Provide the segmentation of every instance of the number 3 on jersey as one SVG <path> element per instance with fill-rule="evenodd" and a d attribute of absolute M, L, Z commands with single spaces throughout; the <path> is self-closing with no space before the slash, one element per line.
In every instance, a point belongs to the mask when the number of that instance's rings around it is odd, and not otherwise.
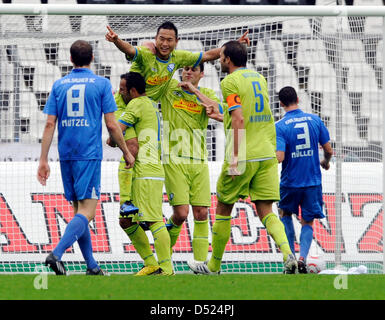
<path fill-rule="evenodd" d="M 71 88 L 67 90 L 67 116 L 70 117 L 83 117 L 84 115 L 84 103 L 85 89 L 86 85 L 84 84 L 79 84 L 71 86 Z"/>
<path fill-rule="evenodd" d="M 297 123 L 294 127 L 295 128 L 301 128 L 303 129 L 303 133 L 297 135 L 297 139 L 300 140 L 305 140 L 305 143 L 296 145 L 296 150 L 299 150 L 308 149 L 311 147 L 310 144 L 310 138 L 308 124 L 305 122 L 301 123 Z"/>

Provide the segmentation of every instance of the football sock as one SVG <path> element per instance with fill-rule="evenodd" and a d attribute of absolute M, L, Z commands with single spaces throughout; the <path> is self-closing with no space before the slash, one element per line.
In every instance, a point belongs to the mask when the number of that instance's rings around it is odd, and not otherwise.
<path fill-rule="evenodd" d="M 154 241 L 154 245 L 159 265 L 166 274 L 173 274 L 173 268 L 171 259 L 170 254 L 170 237 L 164 222 L 155 222 L 149 227 L 153 235 Z"/>
<path fill-rule="evenodd" d="M 283 224 L 274 213 L 268 213 L 262 220 L 263 225 L 265 226 L 268 232 L 273 238 L 276 244 L 280 249 L 283 255 L 283 259 L 285 262 L 288 256 L 288 255 L 292 253 L 286 236 L 285 229 Z"/>
<path fill-rule="evenodd" d="M 208 239 L 208 230 L 209 232 L 208 223 L 208 219 L 201 221 L 194 220 L 194 228 L 192 244 L 193 252 L 194 256 L 194 260 L 199 261 L 206 261 L 208 253 L 209 244 Z"/>
<path fill-rule="evenodd" d="M 309 252 L 310 248 L 313 238 L 313 230 L 312 226 L 306 224 L 304 225 L 303 225 L 301 229 L 300 240 L 300 257 L 306 258 Z"/>
<path fill-rule="evenodd" d="M 85 230 L 88 226 L 89 220 L 83 215 L 78 213 L 74 217 L 68 224 L 66 228 L 63 236 L 56 247 L 53 251 L 53 253 L 60 261 L 64 252 L 76 241 L 80 238 Z"/>
<path fill-rule="evenodd" d="M 94 269 L 98 267 L 99 267 L 93 256 L 92 242 L 90 232 L 88 224 L 83 233 L 78 240 L 78 244 L 80 248 L 88 269 Z"/>
<path fill-rule="evenodd" d="M 132 180 L 133 170 L 121 169 L 119 165 L 119 186 L 120 194 L 119 192 L 120 201 L 120 205 L 121 205 L 127 201 L 133 200 L 131 198 Z"/>
<path fill-rule="evenodd" d="M 176 243 L 180 233 L 181 229 L 182 229 L 182 225 L 179 226 L 177 225 L 173 222 L 171 217 L 170 217 L 167 222 L 167 224 L 173 225 L 172 226 L 168 231 L 170 239 L 170 248 L 172 248 Z"/>
<path fill-rule="evenodd" d="M 212 255 L 208 264 L 209 271 L 216 272 L 220 270 L 220 268 L 222 259 L 227 243 L 229 240 L 231 232 L 231 216 L 223 216 L 216 213 L 216 218 L 212 230 Z"/>
<path fill-rule="evenodd" d="M 145 232 L 139 224 L 135 224 L 124 230 L 130 239 L 133 245 L 138 253 L 144 261 L 144 266 L 157 266 L 158 264 L 156 260 L 152 250 L 147 236 Z"/>
<path fill-rule="evenodd" d="M 294 227 L 293 223 L 292 216 L 283 216 L 281 219 L 282 222 L 285 228 L 286 235 L 289 242 L 290 248 L 293 254 L 295 253 L 295 234 Z"/>

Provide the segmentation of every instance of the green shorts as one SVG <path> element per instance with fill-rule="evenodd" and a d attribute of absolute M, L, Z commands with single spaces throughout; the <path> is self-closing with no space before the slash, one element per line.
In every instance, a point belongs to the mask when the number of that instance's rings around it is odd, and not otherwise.
<path fill-rule="evenodd" d="M 133 216 L 133 222 L 156 222 L 163 221 L 163 213 L 162 209 L 163 205 L 163 192 L 164 178 L 152 178 L 148 179 L 134 178 L 132 184 L 132 200 L 133 204 L 139 208 L 139 213 Z"/>
<path fill-rule="evenodd" d="M 163 165 L 165 173 L 165 185 L 169 200 L 170 206 L 182 205 L 186 205 L 210 207 L 211 203 L 210 182 L 209 171 L 207 162 L 200 162 L 202 163 L 180 164 L 172 163 L 172 162 Z"/>
<path fill-rule="evenodd" d="M 131 198 L 132 182 L 133 170 L 132 168 L 128 169 L 125 168 L 125 162 L 120 161 L 120 162 L 118 170 L 119 192 L 120 200 L 120 205 L 121 205 L 126 201 L 132 200 Z"/>
<path fill-rule="evenodd" d="M 233 204 L 241 198 L 244 199 L 250 196 L 251 201 L 262 200 L 280 201 L 279 186 L 278 163 L 276 158 L 267 160 L 246 162 L 246 168 L 243 174 L 232 179 L 228 174 L 229 163 L 225 162 L 222 167 L 222 170 L 217 182 L 217 197 L 219 201 L 225 204 Z"/>

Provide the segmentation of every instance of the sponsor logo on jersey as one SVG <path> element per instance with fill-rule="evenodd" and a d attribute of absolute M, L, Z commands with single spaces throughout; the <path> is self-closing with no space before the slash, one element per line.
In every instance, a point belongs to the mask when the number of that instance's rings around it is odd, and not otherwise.
<path fill-rule="evenodd" d="M 182 97 L 182 93 L 178 91 L 173 91 L 173 94 L 179 97 Z"/>
<path fill-rule="evenodd" d="M 152 85 L 159 85 L 164 83 L 168 81 L 171 78 L 168 75 L 161 77 L 157 75 L 148 78 L 146 82 L 147 84 Z"/>
<path fill-rule="evenodd" d="M 198 114 L 202 113 L 202 106 L 199 104 L 193 101 L 187 101 L 183 99 L 178 100 L 174 101 L 173 106 L 175 108 L 184 110 L 189 112 Z"/>

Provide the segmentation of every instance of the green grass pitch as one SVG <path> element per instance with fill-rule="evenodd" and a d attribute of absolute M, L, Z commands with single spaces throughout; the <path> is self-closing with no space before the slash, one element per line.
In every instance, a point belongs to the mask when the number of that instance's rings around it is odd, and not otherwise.
<path fill-rule="evenodd" d="M 7 300 L 260 300 L 385 300 L 385 275 L 349 275 L 344 279 L 336 279 L 337 275 L 302 275 L 258 274 L 254 275 L 248 274 L 225 274 L 218 276 L 200 276 L 189 274 L 178 274 L 174 276 L 159 276 L 137 277 L 130 275 L 121 275 L 113 274 L 107 277 L 78 275 L 64 276 L 49 275 L 39 279 L 37 274 L 23 275 L 4 275 L 0 276 L 0 300 Z M 339 284 L 340 289 L 335 288 L 335 283 Z M 35 289 L 35 284 L 43 288 Z"/>

